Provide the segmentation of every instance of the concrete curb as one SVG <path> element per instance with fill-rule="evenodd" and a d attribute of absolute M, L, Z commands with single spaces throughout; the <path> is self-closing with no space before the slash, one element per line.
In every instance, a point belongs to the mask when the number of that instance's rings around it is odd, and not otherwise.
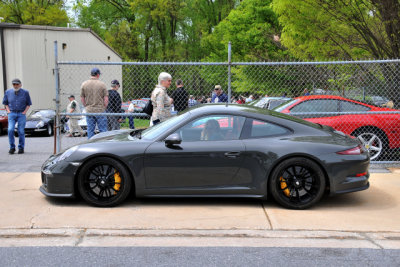
<path fill-rule="evenodd" d="M 190 247 L 217 246 L 225 246 L 232 247 L 237 246 L 260 247 L 323 247 L 352 248 L 356 247 L 361 248 L 384 249 L 400 249 L 400 232 L 356 232 L 334 231 L 298 231 L 266 230 L 124 230 L 102 229 L 4 229 L 0 230 L 0 247 L 19 246 L 72 246 L 76 247 L 95 246 L 115 246 L 119 247 L 132 246 L 186 246 Z"/>

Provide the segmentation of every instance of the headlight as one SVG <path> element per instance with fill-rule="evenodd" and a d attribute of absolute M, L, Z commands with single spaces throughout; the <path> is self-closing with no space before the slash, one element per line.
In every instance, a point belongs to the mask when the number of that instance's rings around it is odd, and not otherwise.
<path fill-rule="evenodd" d="M 68 149 L 59 156 L 59 157 L 54 160 L 54 163 L 60 161 L 64 160 L 74 153 L 78 148 L 78 146 L 74 146 L 74 147 Z"/>
<path fill-rule="evenodd" d="M 36 128 L 40 128 L 44 126 L 44 122 L 42 121 L 41 121 L 37 123 Z"/>

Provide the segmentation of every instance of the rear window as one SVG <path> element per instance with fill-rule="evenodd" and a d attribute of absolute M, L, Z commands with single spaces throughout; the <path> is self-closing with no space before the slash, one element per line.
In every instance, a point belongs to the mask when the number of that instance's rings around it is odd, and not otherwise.
<path fill-rule="evenodd" d="M 286 103 L 284 103 L 277 107 L 273 109 L 274 111 L 281 112 L 285 109 L 298 101 L 297 99 L 293 99 L 293 100 Z"/>
<path fill-rule="evenodd" d="M 277 125 L 273 123 L 254 119 L 247 119 L 250 121 L 246 123 L 250 128 L 247 139 L 248 138 L 257 138 L 273 136 L 286 134 L 290 132 L 289 131 L 288 129 L 282 126 Z"/>

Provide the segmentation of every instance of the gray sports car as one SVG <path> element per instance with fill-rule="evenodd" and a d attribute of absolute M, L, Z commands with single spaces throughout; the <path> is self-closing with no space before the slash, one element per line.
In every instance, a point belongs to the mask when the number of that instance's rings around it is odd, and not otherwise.
<path fill-rule="evenodd" d="M 325 193 L 332 195 L 363 190 L 369 188 L 369 155 L 358 141 L 330 127 L 312 123 L 290 116 L 272 111 L 244 105 L 223 105 L 214 104 L 197 106 L 180 115 L 145 130 L 122 130 L 98 134 L 86 142 L 70 148 L 59 154 L 51 156 L 42 166 L 42 185 L 39 190 L 48 197 L 72 197 L 79 194 L 89 203 L 96 206 L 114 206 L 120 203 L 133 191 L 137 197 L 186 197 L 190 196 L 203 197 L 241 197 L 264 198 L 270 195 L 282 206 L 294 209 L 305 209 L 317 203 Z"/>

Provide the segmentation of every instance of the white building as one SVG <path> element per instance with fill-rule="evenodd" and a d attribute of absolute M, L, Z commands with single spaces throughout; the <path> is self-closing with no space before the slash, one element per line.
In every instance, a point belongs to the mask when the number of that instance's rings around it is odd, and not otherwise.
<path fill-rule="evenodd" d="M 68 28 L 0 23 L 0 54 L 1 58 L 0 69 L 0 84 L 2 88 L 0 96 L 2 102 L 5 90 L 12 87 L 11 80 L 18 77 L 22 82 L 22 88 L 29 90 L 33 105 L 31 109 L 46 108 L 55 109 L 56 84 L 54 71 L 55 67 L 55 48 L 54 41 L 57 41 L 58 55 L 58 61 L 64 61 L 121 62 L 122 58 L 97 35 L 89 29 Z M 109 86 L 112 79 L 122 80 L 122 69 L 120 65 L 111 66 L 77 65 L 60 65 L 60 90 L 61 110 L 65 108 L 68 101 L 66 97 L 73 93 L 79 102 L 80 87 L 81 83 L 90 78 L 90 69 L 97 66 L 103 74 L 99 78 Z"/>

